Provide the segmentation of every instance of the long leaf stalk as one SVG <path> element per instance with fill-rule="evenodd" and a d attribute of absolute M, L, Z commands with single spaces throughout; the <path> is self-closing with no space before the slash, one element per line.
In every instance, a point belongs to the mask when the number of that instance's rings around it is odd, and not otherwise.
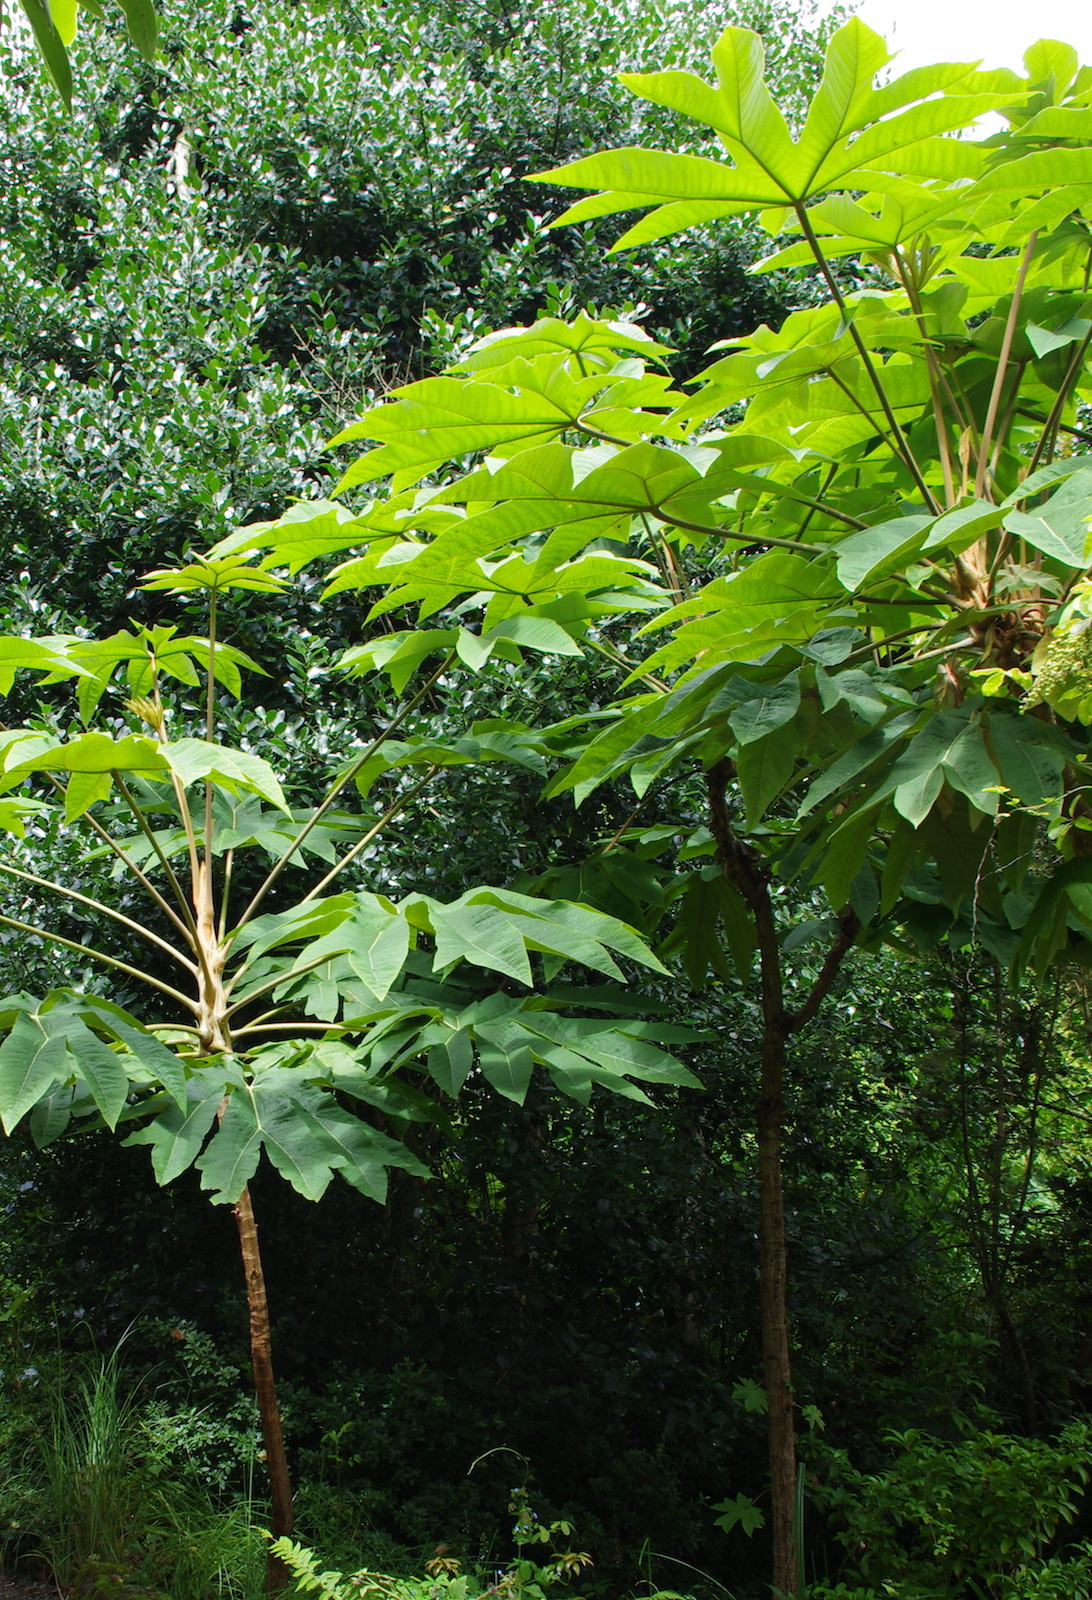
<path fill-rule="evenodd" d="M 758 532 L 740 532 L 697 522 L 679 517 L 666 508 L 655 506 L 651 508 L 653 514 L 666 524 L 685 531 L 707 536 L 714 535 L 718 538 L 730 538 L 746 545 L 783 549 L 814 556 L 828 553 L 827 547 L 805 544 L 799 541 L 777 537 Z M 811 503 L 800 495 L 786 492 L 785 498 L 793 499 L 805 504 Z M 773 494 L 778 486 L 770 485 L 766 491 Z M 846 522 L 851 520 L 848 516 L 843 516 L 839 519 Z M 866 524 L 860 523 L 859 527 L 864 528 Z"/>
<path fill-rule="evenodd" d="M 0 873 L 30 883 L 47 891 L 77 902 L 123 926 L 154 944 L 196 977 L 198 967 L 176 947 L 151 930 L 101 901 L 86 895 L 54 880 L 47 879 L 0 861 Z"/>
<path fill-rule="evenodd" d="M 133 878 L 173 923 L 189 937 L 186 925 L 151 881 L 130 857 L 126 851 L 88 810 L 82 819 L 117 858 Z M 63 798 L 65 792 L 64 785 L 51 773 L 45 773 L 46 779 Z"/>
<path fill-rule="evenodd" d="M 333 958 L 328 954 L 302 963 L 286 971 L 280 971 L 262 982 L 224 1009 L 223 1018 L 228 1024 L 236 1013 L 261 996 L 281 986 L 292 982 L 326 964 Z M 240 979 L 247 969 L 242 967 L 224 986 L 225 997 L 230 997 Z"/>
<path fill-rule="evenodd" d="M 214 743 L 215 726 L 216 681 L 215 674 L 216 661 L 217 591 L 214 587 L 209 596 L 208 642 L 208 662 L 206 684 L 205 738 L 208 743 Z M 212 859 L 213 811 L 213 796 L 214 788 L 212 780 L 209 776 L 205 783 L 204 867 L 206 880 L 210 878 Z"/>
<path fill-rule="evenodd" d="M 197 883 L 195 882 L 192 908 L 187 902 L 176 877 L 171 871 L 170 876 L 177 888 L 186 916 L 185 926 L 187 939 L 195 953 L 199 970 L 201 993 L 207 997 L 215 990 L 216 982 L 215 968 L 216 952 L 215 943 L 202 936 L 202 929 L 197 920 L 199 908 Z M 197 859 L 192 819 L 185 790 L 176 776 L 172 778 L 176 801 L 181 812 L 192 864 L 197 862 L 198 880 L 202 877 L 201 864 Z M 166 864 L 166 858 L 146 823 L 143 813 L 118 773 L 118 779 L 125 799 L 142 824 L 160 860 Z"/>
<path fill-rule="evenodd" d="M 181 883 L 142 809 L 129 789 L 121 773 L 116 771 L 112 775 L 137 824 L 157 858 L 180 907 L 183 919 L 181 923 L 176 915 L 171 918 L 192 944 L 195 940 L 196 928 L 189 902 Z"/>
<path fill-rule="evenodd" d="M 457 653 L 451 651 L 410 700 L 371 742 L 364 751 L 328 788 L 321 802 L 298 836 L 280 857 L 257 890 L 236 925 L 240 930 L 252 918 L 261 903 L 305 840 L 328 812 L 337 798 L 379 748 L 418 706 L 453 663 Z"/>
<path fill-rule="evenodd" d="M 88 959 L 121 971 L 139 981 L 157 989 L 191 1011 L 197 1013 L 198 1007 L 195 1001 L 170 985 L 150 974 L 124 961 L 79 942 L 64 937 L 50 930 L 4 915 L 0 915 L 0 925 L 34 936 L 67 949 Z"/>
<path fill-rule="evenodd" d="M 1007 375 L 1009 358 L 1016 330 L 1023 291 L 1038 236 L 1034 230 L 1029 236 L 1021 261 L 1007 317 L 989 401 L 978 450 L 978 463 L 975 481 L 975 493 L 979 498 L 984 495 L 994 428 Z"/>
<path fill-rule="evenodd" d="M 906 438 L 868 350 L 812 226 L 806 206 L 801 203 L 793 207 L 802 231 L 845 323 L 867 373 L 891 432 L 900 456 L 934 515 L 939 515 L 940 510 Z"/>
<path fill-rule="evenodd" d="M 951 509 L 958 499 L 955 483 L 955 473 L 941 389 L 945 392 L 958 426 L 964 423 L 951 389 L 937 359 L 936 351 L 929 337 L 920 295 L 920 288 L 901 252 L 896 249 L 891 266 L 892 275 L 903 285 L 922 338 L 930 391 L 930 399 L 945 488 L 946 507 Z"/>
<path fill-rule="evenodd" d="M 310 890 L 303 903 L 316 898 L 328 888 L 342 871 L 354 861 L 363 851 L 415 797 L 425 789 L 440 769 L 439 765 L 433 764 L 418 783 L 395 799 L 376 822 L 333 868 Z"/>

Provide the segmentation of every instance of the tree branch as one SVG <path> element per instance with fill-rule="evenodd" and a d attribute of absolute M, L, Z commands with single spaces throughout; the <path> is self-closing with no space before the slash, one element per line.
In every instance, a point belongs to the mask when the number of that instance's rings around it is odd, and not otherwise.
<path fill-rule="evenodd" d="M 813 1019 L 830 990 L 848 952 L 853 945 L 861 925 L 857 914 L 851 907 L 839 918 L 839 932 L 803 1005 L 789 1015 L 787 1021 L 789 1035 L 799 1031 Z"/>
<path fill-rule="evenodd" d="M 710 825 L 725 874 L 747 903 L 754 918 L 759 959 L 763 1016 L 767 1033 L 783 1042 L 788 1035 L 788 1017 L 784 1008 L 780 947 L 769 889 L 769 873 L 753 849 L 738 838 L 731 823 L 726 802 L 726 788 L 734 774 L 734 766 L 726 759 L 721 759 L 707 773 Z"/>

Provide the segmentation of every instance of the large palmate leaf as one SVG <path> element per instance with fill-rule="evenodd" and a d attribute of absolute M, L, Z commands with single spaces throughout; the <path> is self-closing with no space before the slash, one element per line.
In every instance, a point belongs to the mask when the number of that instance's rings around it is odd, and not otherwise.
<path fill-rule="evenodd" d="M 342 474 L 336 494 L 390 475 L 396 494 L 450 461 L 481 452 L 504 458 L 574 431 L 593 439 L 607 433 L 634 439 L 665 424 L 666 416 L 681 398 L 662 374 L 648 373 L 632 351 L 658 358 L 660 348 L 630 325 L 584 318 L 571 328 L 556 319 L 544 319 L 533 327 L 505 330 L 494 335 L 443 376 L 406 385 L 334 438 L 335 445 L 366 438 L 379 444 Z M 622 361 L 607 362 L 613 352 L 626 354 Z M 241 546 L 221 545 L 222 552 Z"/>
<path fill-rule="evenodd" d="M 634 929 L 616 919 L 575 903 L 541 899 L 501 889 L 482 888 L 469 891 L 452 904 L 444 905 L 424 895 L 414 895 L 402 904 L 404 913 L 414 925 L 436 937 L 435 966 L 441 972 L 461 960 L 486 969 L 497 971 L 531 986 L 529 950 L 584 964 L 613 977 L 622 977 L 610 951 L 657 971 L 665 970 Z"/>
<path fill-rule="evenodd" d="M 540 181 L 603 191 L 569 208 L 554 226 L 631 209 L 655 207 L 652 215 L 630 228 L 614 248 L 629 248 L 698 224 L 765 207 L 790 207 L 801 211 L 808 201 L 835 188 L 870 190 L 889 177 L 976 177 L 986 164 L 979 150 L 940 138 L 1019 98 L 1018 81 L 1012 73 L 979 74 L 964 63 L 915 70 L 876 90 L 873 79 L 889 59 L 884 41 L 854 17 L 830 40 L 824 78 L 799 137 L 795 140 L 764 82 L 764 48 L 758 35 L 743 28 L 727 28 L 712 53 L 719 80 L 716 89 L 685 71 L 625 75 L 622 81 L 643 97 L 681 112 L 716 130 L 731 162 L 638 149 L 605 152 L 538 175 Z"/>
<path fill-rule="evenodd" d="M 457 1094 L 476 1066 L 487 1083 L 500 1094 L 522 1105 L 537 1065 L 544 1068 L 559 1090 L 586 1104 L 595 1085 L 633 1099 L 647 1099 L 639 1083 L 692 1088 L 698 1080 L 660 1045 L 665 1042 L 692 1040 L 700 1036 L 688 1029 L 663 1024 L 558 1014 L 569 998 L 564 990 L 555 996 L 492 994 L 478 1001 L 452 986 L 429 986 L 427 1000 L 408 991 L 389 995 L 386 1013 L 369 1031 L 357 1053 L 373 1074 L 420 1062 L 445 1095 Z M 598 990 L 573 992 L 572 1000 L 585 1009 L 621 1010 L 622 995 L 612 984 Z"/>
<path fill-rule="evenodd" d="M 650 527 L 712 532 L 718 520 L 712 504 L 732 489 L 754 484 L 754 469 L 789 456 L 786 445 L 749 435 L 696 451 L 680 451 L 649 443 L 620 447 L 608 444 L 580 450 L 557 443 L 528 450 L 506 464 L 483 468 L 429 498 L 410 520 L 426 528 L 437 510 L 456 503 L 468 506 L 469 514 L 452 521 L 445 511 L 437 537 L 416 549 L 403 548 L 392 573 L 373 559 L 350 562 L 335 570 L 327 594 L 387 580 L 391 591 L 373 607 L 373 616 L 415 601 L 423 620 L 467 592 L 491 594 L 532 608 L 573 593 L 593 597 L 601 591 L 632 589 L 638 605 L 647 590 L 648 563 L 622 554 L 584 553 L 588 545 L 606 540 L 626 541 L 635 520 Z M 521 553 L 505 554 L 533 535 L 550 532 L 529 561 Z M 487 626 L 512 613 L 491 607 L 486 616 Z"/>
<path fill-rule="evenodd" d="M 0 1000 L 0 1013 L 10 1030 L 0 1048 L 0 1120 L 8 1133 L 32 1107 L 47 1101 L 62 1087 L 69 1092 L 63 1100 L 58 1098 L 33 1132 L 38 1142 L 49 1142 L 68 1127 L 72 1106 L 84 1098 L 87 1112 L 97 1111 L 106 1125 L 113 1128 L 121 1117 L 132 1091 L 160 1085 L 176 1106 L 186 1104 L 186 1068 L 179 1057 L 160 1043 L 137 1019 L 104 998 L 57 990 L 38 1003 L 26 995 Z"/>
<path fill-rule="evenodd" d="M 316 1201 L 322 1196 L 336 1172 L 381 1203 L 386 1197 L 386 1169 L 393 1165 L 427 1177 L 425 1165 L 405 1147 L 342 1109 L 331 1092 L 311 1082 L 309 1069 L 272 1066 L 232 1090 L 217 1130 L 195 1162 L 214 1203 L 234 1203 L 256 1170 L 263 1153 L 280 1174 L 305 1198 Z"/>
<path fill-rule="evenodd" d="M 233 793 L 243 792 L 256 795 L 284 812 L 289 811 L 279 779 L 267 761 L 256 755 L 199 739 L 188 738 L 163 743 L 160 748 L 164 762 L 185 786 L 203 779 L 210 779 Z"/>
<path fill-rule="evenodd" d="M 70 648 L 71 658 L 85 674 L 78 685 L 78 705 L 85 722 L 92 716 L 117 668 L 124 667 L 127 691 L 133 697 L 151 694 L 157 674 L 196 687 L 211 658 L 209 640 L 179 635 L 169 624 L 138 630 L 121 630 L 105 640 L 75 640 Z M 220 643 L 211 654 L 215 679 L 236 697 L 241 691 L 241 668 L 264 674 L 264 669 L 235 647 Z"/>

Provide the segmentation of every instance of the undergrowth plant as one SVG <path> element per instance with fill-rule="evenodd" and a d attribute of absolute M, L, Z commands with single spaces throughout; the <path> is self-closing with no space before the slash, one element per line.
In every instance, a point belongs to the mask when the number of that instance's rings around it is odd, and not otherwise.
<path fill-rule="evenodd" d="M 46 1554 L 57 1581 L 67 1589 L 86 1594 L 128 1573 L 133 1561 L 131 1544 L 146 1494 L 133 1465 L 138 1443 L 137 1394 L 123 1382 L 117 1349 L 101 1359 L 77 1379 L 71 1390 L 60 1381 L 46 1383 L 50 1419 L 42 1450 L 48 1506 Z"/>
<path fill-rule="evenodd" d="M 887 1600 L 959 1600 L 968 1594 L 978 1600 L 1044 1600 L 1055 1595 L 1080 1600 L 1092 1595 L 1092 1547 L 1086 1541 L 1059 1555 L 1053 1552 L 1060 1535 L 1075 1522 L 1092 1470 L 1092 1435 L 1086 1423 L 1073 1423 L 1054 1440 L 1020 1439 L 987 1431 L 974 1432 L 953 1443 L 913 1430 L 889 1438 L 895 1456 L 887 1471 L 867 1475 L 851 1469 L 843 1453 L 834 1453 L 824 1498 L 842 1526 L 839 1536 L 847 1549 L 846 1565 L 857 1575 L 860 1586 L 816 1587 L 814 1600 Z"/>
<path fill-rule="evenodd" d="M 447 1547 L 439 1547 L 435 1556 L 425 1564 L 425 1578 L 393 1578 L 364 1568 L 352 1574 L 323 1570 L 315 1552 L 288 1539 L 278 1540 L 273 1549 L 296 1579 L 296 1592 L 317 1594 L 320 1600 L 352 1600 L 359 1595 L 368 1600 L 481 1600 L 488 1595 L 504 1600 L 546 1600 L 552 1595 L 565 1600 L 579 1600 L 570 1587 L 593 1562 L 587 1552 L 551 1551 L 559 1536 L 566 1540 L 573 1531 L 571 1524 L 561 1520 L 542 1526 L 531 1506 L 527 1485 L 513 1487 L 507 1513 L 516 1518 L 511 1533 L 516 1552 L 505 1568 L 486 1575 L 479 1572 L 464 1572 L 460 1560 L 446 1553 Z M 680 1600 L 662 1591 L 649 1600 Z"/>
<path fill-rule="evenodd" d="M 250 1496 L 219 1504 L 196 1473 L 162 1469 L 156 1413 L 148 1398 L 148 1384 L 124 1370 L 119 1347 L 73 1374 L 58 1362 L 39 1369 L 22 1409 L 28 1434 L 18 1464 L 23 1502 L 19 1554 L 43 1563 L 60 1589 L 77 1597 L 103 1596 L 123 1587 L 170 1593 L 171 1600 L 241 1600 L 259 1591 L 267 1557 Z M 13 1462 L 5 1449 L 2 1464 L 5 1478 Z"/>

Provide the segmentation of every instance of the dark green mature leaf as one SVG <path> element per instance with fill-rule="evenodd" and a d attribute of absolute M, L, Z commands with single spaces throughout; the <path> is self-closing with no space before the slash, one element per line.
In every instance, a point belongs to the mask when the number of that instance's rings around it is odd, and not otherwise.
<path fill-rule="evenodd" d="M 56 1089 L 37 1101 L 30 1113 L 28 1123 L 31 1134 L 37 1148 L 44 1148 L 61 1136 L 70 1125 L 75 1091 L 75 1085 L 66 1085 Z"/>
<path fill-rule="evenodd" d="M 766 738 L 795 719 L 800 703 L 800 689 L 798 673 L 794 672 L 776 682 L 752 682 L 739 676 L 731 679 L 726 687 L 728 693 L 738 697 L 738 703 L 728 714 L 728 721 L 742 748 Z"/>
<path fill-rule="evenodd" d="M 702 989 L 710 972 L 726 981 L 731 981 L 732 968 L 744 980 L 750 972 L 757 940 L 754 922 L 741 896 L 719 870 L 708 869 L 691 874 L 687 879 L 672 932 L 659 948 L 660 955 L 680 954 L 687 979 L 693 989 Z M 723 937 L 732 966 L 728 964 L 718 933 L 718 920 L 723 931 Z"/>
<path fill-rule="evenodd" d="M 76 1016 L 64 1023 L 63 1039 L 78 1064 L 80 1071 L 107 1126 L 113 1130 L 126 1103 L 130 1087 L 129 1079 L 120 1057 Z"/>
<path fill-rule="evenodd" d="M 749 1536 L 764 1526 L 765 1516 L 762 1510 L 749 1498 L 744 1494 L 740 1494 L 733 1500 L 726 1500 L 713 1506 L 712 1509 L 722 1514 L 715 1519 L 714 1525 L 728 1533 L 738 1526 Z"/>
<path fill-rule="evenodd" d="M 520 1037 L 518 1029 L 504 1030 L 483 1026 L 478 1029 L 480 1042 L 478 1055 L 480 1067 L 487 1082 L 501 1095 L 519 1105 L 524 1103 L 533 1076 L 535 1061 L 531 1051 L 525 1043 L 519 1042 Z"/>
<path fill-rule="evenodd" d="M 428 911 L 436 941 L 435 965 L 442 971 L 464 959 L 477 966 L 500 972 L 530 987 L 532 983 L 532 975 L 524 940 L 512 920 L 499 909 L 488 905 L 462 905 L 442 906 L 431 902 Z"/>
<path fill-rule="evenodd" d="M 759 823 L 773 800 L 788 783 L 795 769 L 795 733 L 792 723 L 787 722 L 758 738 L 740 746 L 736 760 L 737 774 L 746 809 L 746 825 L 749 830 Z"/>
<path fill-rule="evenodd" d="M 838 544 L 837 571 L 839 579 L 848 591 L 855 592 L 870 580 L 906 565 L 906 558 L 925 544 L 924 530 L 930 527 L 932 519 L 922 514 L 893 519 L 848 537 Z"/>
<path fill-rule="evenodd" d="M 263 1133 L 254 1091 L 244 1086 L 231 1095 L 219 1128 L 205 1150 L 194 1163 L 201 1174 L 201 1187 L 210 1191 L 212 1203 L 235 1203 L 257 1169 L 263 1144 Z M 318 1175 L 322 1169 L 318 1162 L 312 1162 L 312 1170 Z"/>
<path fill-rule="evenodd" d="M 201 1072 L 189 1080 L 186 1100 L 182 1106 L 172 1105 L 142 1127 L 129 1135 L 124 1142 L 128 1146 L 150 1145 L 152 1152 L 152 1163 L 157 1182 L 164 1186 L 188 1169 L 197 1158 L 213 1125 L 218 1107 L 225 1093 L 225 1083 L 222 1074 Z"/>
<path fill-rule="evenodd" d="M 340 1107 L 331 1095 L 323 1095 L 319 1101 L 296 1099 L 297 1112 L 311 1133 L 321 1139 L 324 1154 L 330 1164 L 346 1181 L 379 1204 L 384 1204 L 387 1198 L 388 1168 L 397 1167 L 423 1179 L 432 1176 L 425 1164 L 402 1144 L 373 1128 Z"/>

